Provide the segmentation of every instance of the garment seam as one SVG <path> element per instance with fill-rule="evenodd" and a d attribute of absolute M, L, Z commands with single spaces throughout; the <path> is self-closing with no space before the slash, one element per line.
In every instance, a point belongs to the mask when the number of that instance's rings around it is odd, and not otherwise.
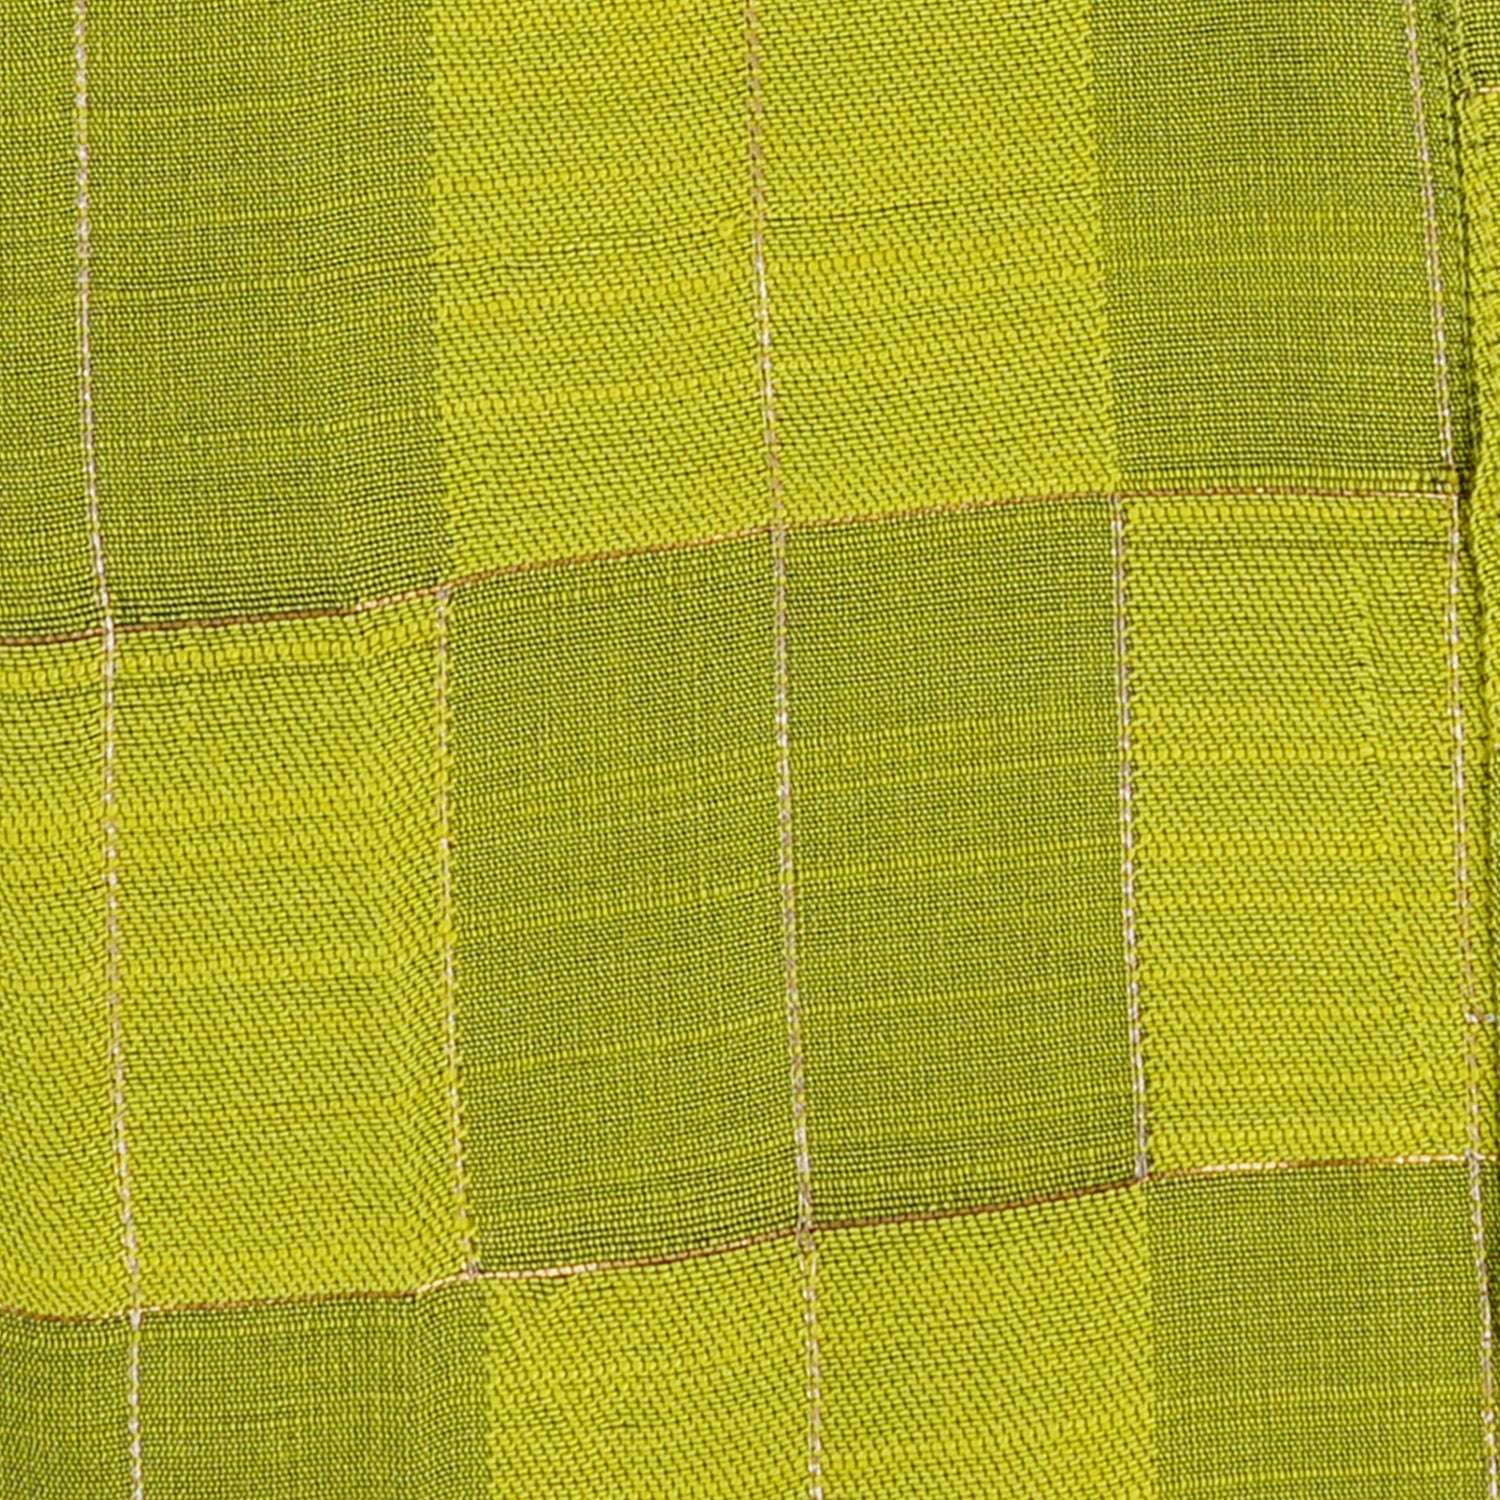
<path fill-rule="evenodd" d="M 764 523 L 736 530 L 621 549 L 607 549 L 552 558 L 518 561 L 389 594 L 343 603 L 232 615 L 186 617 L 157 621 L 115 622 L 117 635 L 168 633 L 181 630 L 216 630 L 305 621 L 343 619 L 433 599 L 440 590 L 456 591 L 540 572 L 646 558 L 768 536 L 770 528 Z M 1123 501 L 1164 502 L 1222 499 L 1286 499 L 1451 502 L 1451 489 L 1330 489 L 1245 486 L 1172 490 L 1079 491 L 981 499 L 896 510 L 784 521 L 787 536 L 841 527 L 878 526 L 1032 506 L 1064 507 L 1108 501 L 1116 492 Z M 75 644 L 100 637 L 98 626 L 36 635 L 0 637 L 0 650 Z"/>
<path fill-rule="evenodd" d="M 1127 1009 L 1132 1071 L 1133 1119 L 1135 1138 L 1135 1176 L 1143 1183 L 1150 1175 L 1150 1140 L 1137 914 L 1137 874 L 1134 776 L 1133 710 L 1130 658 L 1127 515 L 1124 502 L 1119 495 L 1112 497 L 1111 517 L 1114 552 L 1114 621 L 1119 757 L 1119 798 L 1122 920 Z"/>
<path fill-rule="evenodd" d="M 102 842 L 104 899 L 104 984 L 108 1023 L 112 1146 L 120 1240 L 129 1295 L 126 1388 L 127 1437 L 133 1500 L 145 1500 L 141 1405 L 141 1337 L 144 1304 L 128 1134 L 119 905 L 120 865 L 117 810 L 116 735 L 118 648 L 102 520 L 93 380 L 91 222 L 89 23 L 88 0 L 74 0 L 74 146 L 77 219 L 75 233 L 78 377 L 81 440 L 90 553 L 99 618 L 102 746 L 100 828 Z"/>
<path fill-rule="evenodd" d="M 444 1011 L 444 1069 L 451 1134 L 453 1204 L 460 1250 L 460 1275 L 471 1279 L 481 1269 L 467 1173 L 465 1115 L 462 1094 L 462 1057 L 459 1033 L 459 993 L 457 973 L 451 805 L 451 701 L 449 682 L 451 654 L 449 620 L 450 591 L 440 588 L 435 596 L 434 611 L 437 784 L 437 832 Z"/>
<path fill-rule="evenodd" d="M 802 1006 L 797 944 L 798 919 L 792 770 L 788 528 L 772 351 L 773 329 L 767 258 L 769 207 L 765 138 L 766 104 L 762 62 L 763 40 L 756 0 L 747 0 L 743 18 L 746 44 L 747 132 L 752 217 L 751 246 L 763 453 L 771 512 L 769 527 L 773 592 L 773 692 L 777 766 L 778 851 L 785 1006 L 790 1074 L 797 1205 L 795 1237 L 800 1265 L 804 1351 L 807 1489 L 812 1500 L 824 1500 L 823 1385 L 818 1295 L 818 1231 L 815 1213 Z"/>
<path fill-rule="evenodd" d="M 1176 1182 L 1317 1172 L 1469 1167 L 1473 1158 L 1467 1150 L 1353 1158 L 1268 1159 L 1218 1162 L 1170 1168 L 1154 1167 L 1145 1182 L 1132 1174 L 1102 1183 L 1062 1188 L 993 1202 L 818 1220 L 819 1237 L 973 1219 L 997 1219 L 1092 1198 L 1161 1187 Z M 653 1255 L 616 1257 L 541 1266 L 487 1267 L 472 1275 L 452 1272 L 415 1286 L 392 1289 L 367 1289 L 149 1305 L 143 1311 L 149 1317 L 418 1298 L 472 1281 L 512 1282 L 659 1270 L 796 1240 L 795 1223 L 726 1241 Z M 37 1323 L 101 1325 L 129 1318 L 128 1308 L 88 1314 L 45 1312 L 0 1304 L 0 1315 Z M 1496 1166 L 1495 1155 L 1481 1155 L 1480 1166 Z"/>
<path fill-rule="evenodd" d="M 1500 1500 L 1500 1451 L 1497 1446 L 1492 1307 L 1482 1194 L 1478 1042 L 1479 1012 L 1468 847 L 1468 800 L 1461 620 L 1463 534 L 1448 354 L 1447 316 L 1436 184 L 1423 83 L 1419 0 L 1403 0 L 1406 44 L 1416 153 L 1420 176 L 1425 261 L 1431 302 L 1434 381 L 1442 465 L 1451 482 L 1445 612 L 1449 726 L 1452 741 L 1453 881 L 1461 1009 L 1469 1103 L 1467 1160 L 1479 1328 L 1480 1404 L 1489 1500 Z"/>

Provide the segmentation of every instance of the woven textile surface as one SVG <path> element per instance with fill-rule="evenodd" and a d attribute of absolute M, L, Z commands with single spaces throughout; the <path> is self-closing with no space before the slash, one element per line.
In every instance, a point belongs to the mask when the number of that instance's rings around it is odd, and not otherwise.
<path fill-rule="evenodd" d="M 0 1498 L 22 1500 L 479 1500 L 485 1497 L 1234 1497 L 1238 1500 L 1500 1500 L 1492 1247 L 1500 1216 L 1490 785 L 1500 674 L 1485 658 L 1500 563 L 1500 0 L 31 0 L 0 0 Z"/>

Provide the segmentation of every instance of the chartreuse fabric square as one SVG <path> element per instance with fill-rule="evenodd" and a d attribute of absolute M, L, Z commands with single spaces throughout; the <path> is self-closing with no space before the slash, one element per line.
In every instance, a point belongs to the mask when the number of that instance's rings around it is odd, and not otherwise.
<path fill-rule="evenodd" d="M 1493 1248 L 1500 1207 L 1491 847 L 1492 606 L 1500 584 L 1500 7 L 1492 0 L 1058 0 L 1044 4 L 489 0 L 0 0 L 0 1494 L 20 1500 L 491 1500 L 532 1495 L 867 1500 L 916 1496 L 1498 1500 Z"/>

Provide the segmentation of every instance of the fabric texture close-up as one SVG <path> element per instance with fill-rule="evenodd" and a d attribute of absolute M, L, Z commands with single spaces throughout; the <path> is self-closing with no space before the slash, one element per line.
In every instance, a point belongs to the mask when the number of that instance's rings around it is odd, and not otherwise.
<path fill-rule="evenodd" d="M 512 1498 L 1500 1500 L 1495 1329 L 1500 1192 L 1491 789 L 1500 664 L 1485 635 L 1500 600 L 1500 0 L 0 0 L 0 1500 L 504 1500 Z"/>

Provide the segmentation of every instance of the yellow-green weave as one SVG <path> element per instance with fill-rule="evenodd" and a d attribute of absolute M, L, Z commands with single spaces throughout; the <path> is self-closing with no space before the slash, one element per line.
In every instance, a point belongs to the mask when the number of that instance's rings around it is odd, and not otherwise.
<path fill-rule="evenodd" d="M 5 1500 L 1188 1500 L 1500 1500 L 1493 1254 L 1500 1203 L 1490 784 L 1500 687 L 1488 640 L 1500 575 L 1500 0 L 0 0 L 0 1496 Z"/>

